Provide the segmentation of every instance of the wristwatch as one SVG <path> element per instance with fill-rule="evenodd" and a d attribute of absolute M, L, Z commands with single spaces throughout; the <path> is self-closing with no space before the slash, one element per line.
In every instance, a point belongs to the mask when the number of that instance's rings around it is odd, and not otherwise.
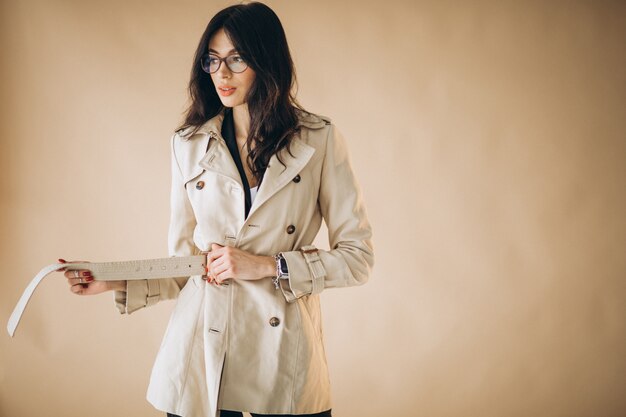
<path fill-rule="evenodd" d="M 276 289 L 280 288 L 279 280 L 284 279 L 289 279 L 289 275 L 287 263 L 282 253 L 278 253 L 277 255 L 273 255 L 276 261 L 276 276 L 272 279 Z"/>

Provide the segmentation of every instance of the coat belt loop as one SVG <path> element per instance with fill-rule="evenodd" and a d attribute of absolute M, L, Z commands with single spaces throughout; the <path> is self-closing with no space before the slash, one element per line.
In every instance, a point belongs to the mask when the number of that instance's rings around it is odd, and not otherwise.
<path fill-rule="evenodd" d="M 232 247 L 236 246 L 236 236 L 226 235 L 224 237 L 225 246 L 229 246 Z"/>

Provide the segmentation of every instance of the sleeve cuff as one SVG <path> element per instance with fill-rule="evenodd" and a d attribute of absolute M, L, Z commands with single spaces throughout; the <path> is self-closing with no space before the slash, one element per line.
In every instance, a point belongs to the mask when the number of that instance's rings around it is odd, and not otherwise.
<path fill-rule="evenodd" d="M 159 284 L 158 280 L 127 280 L 127 291 L 115 291 L 115 303 L 118 310 L 121 314 L 130 314 L 142 308 L 154 305 L 159 299 Z"/>
<path fill-rule="evenodd" d="M 292 302 L 300 297 L 321 292 L 324 287 L 324 279 L 326 272 L 320 258 L 316 253 L 317 249 L 312 246 L 307 246 L 298 251 L 282 252 L 288 266 L 289 276 L 289 280 L 280 280 L 280 288 L 287 302 Z"/>

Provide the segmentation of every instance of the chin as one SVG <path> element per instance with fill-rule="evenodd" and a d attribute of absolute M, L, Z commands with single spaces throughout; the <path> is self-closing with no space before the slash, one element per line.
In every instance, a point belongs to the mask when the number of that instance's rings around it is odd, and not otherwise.
<path fill-rule="evenodd" d="M 234 100 L 229 97 L 225 97 L 227 98 L 221 98 L 221 101 L 224 106 L 227 107 L 233 108 L 245 103 L 242 102 L 244 101 L 234 99 Z"/>

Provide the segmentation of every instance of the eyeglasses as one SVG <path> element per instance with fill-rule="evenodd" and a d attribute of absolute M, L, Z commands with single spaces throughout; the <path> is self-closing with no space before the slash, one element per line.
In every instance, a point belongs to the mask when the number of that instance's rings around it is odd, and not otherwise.
<path fill-rule="evenodd" d="M 225 58 L 221 58 L 215 55 L 211 55 L 207 54 L 202 56 L 200 61 L 202 69 L 207 73 L 212 74 L 217 72 L 224 61 L 228 68 L 228 69 L 234 73 L 240 73 L 246 70 L 248 66 L 245 60 L 239 55 L 230 55 Z"/>

